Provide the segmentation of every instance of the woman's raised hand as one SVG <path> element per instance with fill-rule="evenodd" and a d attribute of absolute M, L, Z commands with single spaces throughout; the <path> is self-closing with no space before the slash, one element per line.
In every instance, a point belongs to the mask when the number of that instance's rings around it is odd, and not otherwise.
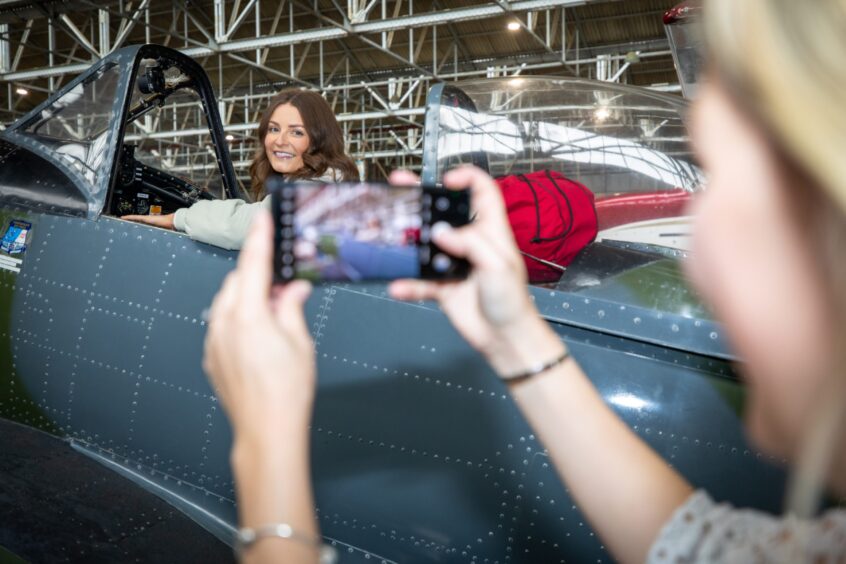
<path fill-rule="evenodd" d="M 467 226 L 455 229 L 442 225 L 432 231 L 433 240 L 448 253 L 468 260 L 473 268 L 467 280 L 441 282 L 420 280 L 398 280 L 391 285 L 390 293 L 394 298 L 404 300 L 437 300 L 445 313 L 463 337 L 486 357 L 496 371 L 503 375 L 516 374 L 561 348 L 560 340 L 554 337 L 535 309 L 528 292 L 525 266 L 515 243 L 499 188 L 487 174 L 475 167 L 463 167 L 448 172 L 444 177 L 445 186 L 452 189 L 470 189 L 472 205 L 476 214 L 475 220 Z M 394 184 L 417 183 L 417 177 L 406 171 L 396 171 L 389 179 Z"/>
<path fill-rule="evenodd" d="M 212 306 L 206 339 L 203 365 L 231 422 L 237 444 L 241 439 L 258 440 L 269 435 L 276 440 L 294 425 L 305 428 L 309 422 L 315 387 L 315 363 L 313 345 L 305 320 L 303 306 L 310 292 L 310 285 L 303 281 L 292 282 L 283 287 L 272 287 L 272 221 L 269 213 L 262 209 L 255 219 L 240 254 L 237 268 L 228 275 Z"/>

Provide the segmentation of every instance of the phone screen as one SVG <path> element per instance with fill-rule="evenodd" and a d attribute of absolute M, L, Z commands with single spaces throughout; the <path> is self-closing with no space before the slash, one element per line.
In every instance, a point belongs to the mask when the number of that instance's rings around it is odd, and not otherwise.
<path fill-rule="evenodd" d="M 411 186 L 392 186 L 376 183 L 354 183 L 338 184 L 299 183 L 283 185 L 272 191 L 277 229 L 275 267 L 277 280 L 302 278 L 314 281 L 346 281 L 389 280 L 400 278 L 452 278 L 466 276 L 466 264 L 442 252 L 429 241 L 429 230 L 434 221 L 447 221 L 455 226 L 467 223 L 469 212 L 466 193 Z"/>

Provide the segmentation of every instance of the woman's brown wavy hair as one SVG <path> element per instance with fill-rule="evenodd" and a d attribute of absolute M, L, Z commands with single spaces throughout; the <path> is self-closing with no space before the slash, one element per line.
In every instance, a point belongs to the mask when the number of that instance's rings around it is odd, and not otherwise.
<path fill-rule="evenodd" d="M 288 175 L 286 179 L 312 179 L 320 177 L 331 167 L 342 180 L 353 181 L 359 179 L 358 169 L 350 157 L 345 154 L 342 131 L 330 107 L 323 97 L 316 92 L 291 88 L 283 90 L 272 99 L 261 118 L 257 132 L 258 146 L 249 170 L 251 179 L 251 194 L 256 202 L 265 195 L 265 180 L 273 170 L 267 156 L 264 141 L 272 114 L 279 105 L 290 104 L 298 110 L 309 137 L 309 148 L 303 156 L 304 167 Z"/>

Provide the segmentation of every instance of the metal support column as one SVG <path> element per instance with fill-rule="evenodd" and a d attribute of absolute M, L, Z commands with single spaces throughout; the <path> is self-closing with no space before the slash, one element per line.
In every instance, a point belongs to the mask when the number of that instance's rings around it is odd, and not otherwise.
<path fill-rule="evenodd" d="M 100 56 L 103 57 L 107 55 L 111 50 L 110 23 L 110 15 L 108 10 L 100 9 L 98 12 L 99 48 Z"/>
<path fill-rule="evenodd" d="M 0 26 L 0 72 L 8 72 L 11 68 L 11 49 L 9 39 L 9 25 L 3 22 Z"/>

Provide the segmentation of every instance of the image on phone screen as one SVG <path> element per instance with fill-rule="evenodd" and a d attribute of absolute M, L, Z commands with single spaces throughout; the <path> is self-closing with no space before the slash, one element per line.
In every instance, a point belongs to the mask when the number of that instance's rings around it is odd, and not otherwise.
<path fill-rule="evenodd" d="M 399 278 L 454 278 L 466 275 L 467 265 L 439 250 L 429 240 L 429 231 L 435 221 L 446 221 L 454 225 L 462 225 L 468 222 L 469 208 L 466 193 L 411 186 L 393 186 L 377 183 L 351 183 L 339 184 L 298 183 L 281 185 L 272 191 L 276 231 L 275 272 L 279 281 L 300 278 L 316 281 L 346 281 L 391 280 Z"/>

